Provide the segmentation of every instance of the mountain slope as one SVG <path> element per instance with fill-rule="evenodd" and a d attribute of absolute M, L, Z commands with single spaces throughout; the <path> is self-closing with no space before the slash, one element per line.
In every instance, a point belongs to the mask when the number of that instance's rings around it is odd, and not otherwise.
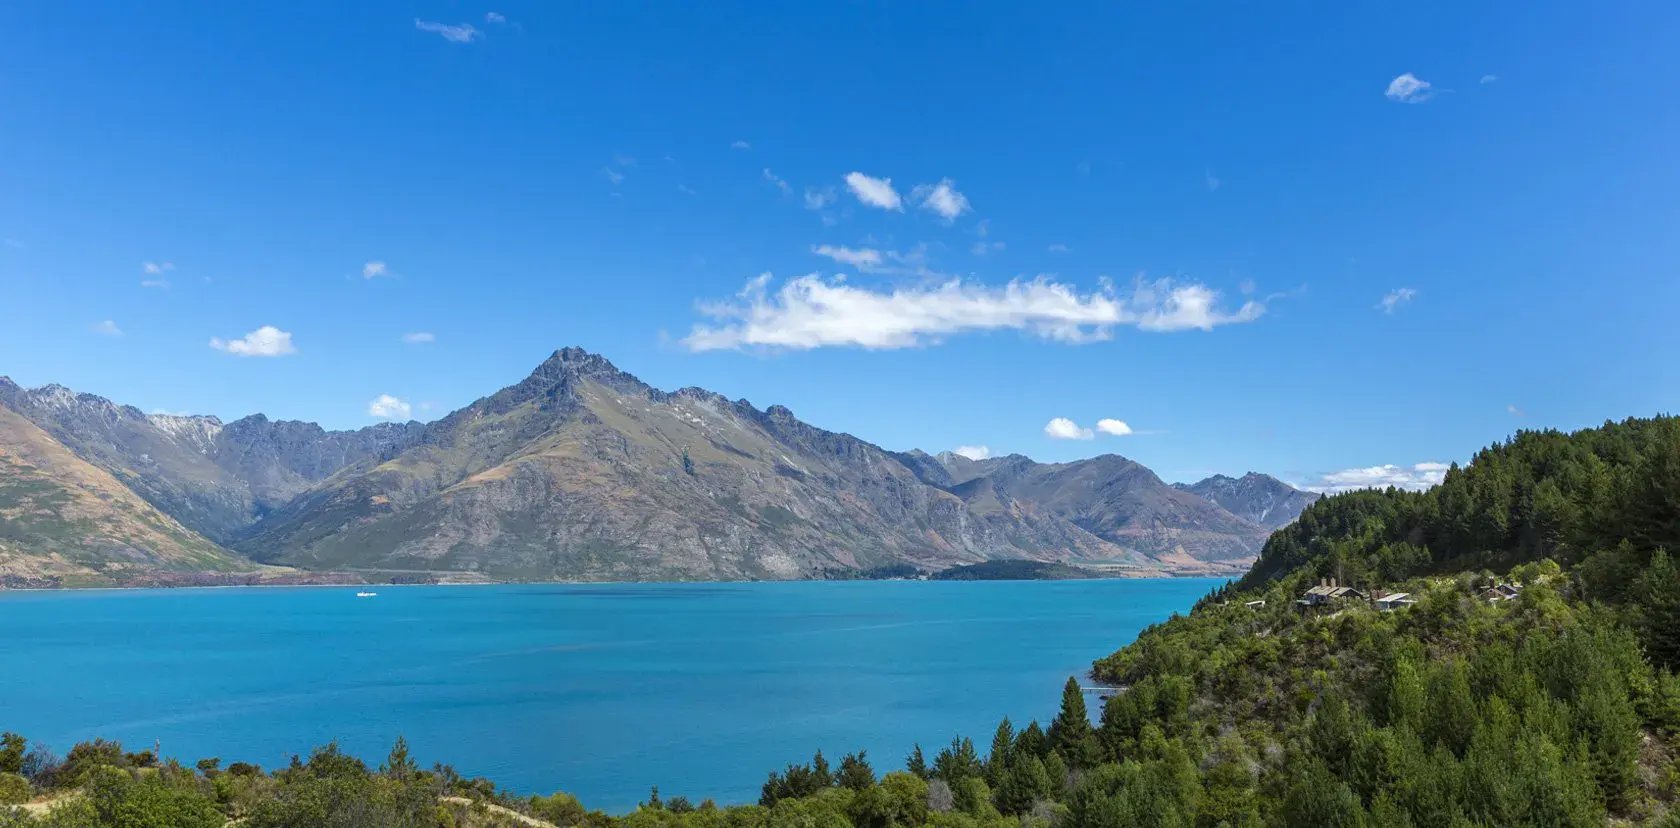
<path fill-rule="evenodd" d="M 56 384 L 27 390 L 0 376 L 0 403 L 23 415 L 87 461 L 107 471 L 139 495 L 186 526 L 223 544 L 234 540 L 265 512 L 280 507 L 304 490 L 346 466 L 380 456 L 410 442 L 420 431 L 419 423 L 379 425 L 350 432 L 329 432 L 311 423 L 271 421 L 259 414 L 224 425 L 217 417 L 148 414 L 92 394 L 79 394 Z"/>
<path fill-rule="evenodd" d="M 697 388 L 662 393 L 592 354 L 569 348 L 556 353 L 521 383 L 478 401 L 429 426 L 419 443 L 371 469 L 337 476 L 272 516 L 241 548 L 258 557 L 309 566 L 467 570 L 518 578 L 788 578 L 900 562 L 936 567 L 1005 557 L 1050 560 L 1071 557 L 1145 565 L 1147 559 L 1051 516 L 1000 511 L 976 514 L 958 496 L 923 483 L 897 457 L 861 439 L 808 426 L 777 405 L 763 411 Z"/>
<path fill-rule="evenodd" d="M 40 428 L 7 407 L 0 405 L 0 581 L 21 584 L 64 582 L 94 583 L 127 580 L 138 574 L 159 571 L 247 571 L 256 567 L 186 528 L 139 497 L 110 474 L 82 460 Z"/>
<path fill-rule="evenodd" d="M 1257 553 L 1269 531 L 1193 493 L 1169 486 L 1149 469 L 1117 454 L 1060 464 L 1041 464 L 1018 454 L 977 461 L 953 454 L 942 454 L 916 465 L 925 480 L 935 485 L 945 485 L 980 514 L 1004 511 L 1061 519 L 1111 543 L 1184 567 L 1211 562 L 1245 563 Z"/>
<path fill-rule="evenodd" d="M 1275 529 L 1293 522 L 1307 506 L 1319 499 L 1321 495 L 1299 490 L 1272 476 L 1250 471 L 1241 478 L 1233 478 L 1223 475 L 1215 475 L 1193 484 L 1173 484 L 1175 488 L 1193 493 L 1219 505 L 1234 514 L 1257 525 Z"/>

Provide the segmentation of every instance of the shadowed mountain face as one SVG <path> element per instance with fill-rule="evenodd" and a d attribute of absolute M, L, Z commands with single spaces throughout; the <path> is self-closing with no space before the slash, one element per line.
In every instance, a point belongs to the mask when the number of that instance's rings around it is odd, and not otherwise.
<path fill-rule="evenodd" d="M 1299 490 L 1272 476 L 1250 471 L 1241 478 L 1215 475 L 1193 484 L 1174 484 L 1176 488 L 1196 494 L 1221 506 L 1240 517 L 1270 529 L 1280 528 L 1294 521 L 1306 507 L 1319 499 L 1323 495 Z"/>
<path fill-rule="evenodd" d="M 21 414 L 78 456 L 186 527 L 258 560 L 307 568 L 466 571 L 504 578 L 553 579 L 795 578 L 903 562 L 931 568 L 998 559 L 1106 563 L 1147 571 L 1208 572 L 1253 557 L 1266 530 L 1189 491 L 1173 489 L 1140 464 L 1112 455 L 1066 464 L 1039 464 L 1020 456 L 975 461 L 949 454 L 892 453 L 850 435 L 813 428 L 779 405 L 764 410 L 693 387 L 670 393 L 649 387 L 597 355 L 568 348 L 557 352 L 522 381 L 428 424 L 391 424 L 344 432 L 252 416 L 225 425 L 213 417 L 154 415 L 54 386 L 27 391 L 0 379 L 0 404 Z"/>

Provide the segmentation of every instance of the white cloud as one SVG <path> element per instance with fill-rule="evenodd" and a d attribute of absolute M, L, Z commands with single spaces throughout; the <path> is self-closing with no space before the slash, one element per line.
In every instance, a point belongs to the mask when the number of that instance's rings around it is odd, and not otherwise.
<path fill-rule="evenodd" d="M 1421 103 L 1432 97 L 1431 84 L 1420 79 L 1408 72 L 1401 75 L 1392 80 L 1385 91 L 1385 96 L 1392 101 L 1407 103 Z"/>
<path fill-rule="evenodd" d="M 1418 293 L 1415 289 L 1402 287 L 1391 291 L 1384 295 L 1376 307 L 1386 314 L 1392 314 L 1401 306 L 1411 302 Z"/>
<path fill-rule="evenodd" d="M 171 282 L 163 279 L 147 279 L 140 282 L 140 287 L 151 289 L 167 289 L 171 287 Z"/>
<path fill-rule="evenodd" d="M 494 11 L 490 11 L 485 14 L 485 21 L 488 23 L 498 24 L 507 22 L 507 18 L 502 14 Z"/>
<path fill-rule="evenodd" d="M 1480 78 L 1479 83 L 1483 85 L 1494 83 L 1499 80 L 1499 76 L 1494 74 L 1485 74 Z"/>
<path fill-rule="evenodd" d="M 369 415 L 377 418 L 391 420 L 407 420 L 411 418 L 412 407 L 408 402 L 388 394 L 382 394 L 368 403 L 367 411 Z"/>
<path fill-rule="evenodd" d="M 1003 250 L 1007 245 L 1001 241 L 989 242 L 981 240 L 976 242 L 971 246 L 970 251 L 973 255 L 980 256 L 988 255 L 989 253 Z"/>
<path fill-rule="evenodd" d="M 677 186 L 677 190 L 683 194 L 693 196 L 698 194 L 698 192 L 692 188 L 680 183 Z"/>
<path fill-rule="evenodd" d="M 404 333 L 401 337 L 401 341 L 407 344 L 426 344 L 435 342 L 436 338 L 434 333 L 423 331 Z"/>
<path fill-rule="evenodd" d="M 879 267 L 883 264 L 883 257 L 880 251 L 870 248 L 853 248 L 842 246 L 824 245 L 812 246 L 812 253 L 832 259 L 838 263 L 850 265 L 861 270 L 867 270 Z"/>
<path fill-rule="evenodd" d="M 952 453 L 976 461 L 987 459 L 992 456 L 992 451 L 988 446 L 982 445 L 976 446 L 959 446 L 952 450 Z"/>
<path fill-rule="evenodd" d="M 1045 435 L 1053 439 L 1064 440 L 1092 440 L 1095 435 L 1091 429 L 1082 427 L 1068 418 L 1059 417 L 1051 419 L 1043 428 Z"/>
<path fill-rule="evenodd" d="M 792 187 L 788 182 L 776 175 L 768 168 L 762 169 L 762 175 L 765 180 L 771 183 L 784 195 L 791 195 L 793 191 Z"/>
<path fill-rule="evenodd" d="M 1096 426 L 1097 431 L 1114 436 L 1126 436 L 1134 433 L 1129 424 L 1122 420 L 1110 418 L 1099 419 Z"/>
<path fill-rule="evenodd" d="M 175 266 L 169 262 L 154 262 L 148 261 L 141 264 L 141 268 L 142 272 L 148 275 L 159 275 L 175 269 Z"/>
<path fill-rule="evenodd" d="M 1052 243 L 1047 248 L 1047 252 L 1054 253 L 1068 253 L 1071 249 L 1068 245 L 1061 243 Z"/>
<path fill-rule="evenodd" d="M 95 333 L 106 336 L 115 337 L 123 336 L 123 332 L 113 320 L 107 319 L 94 324 L 91 328 Z"/>
<path fill-rule="evenodd" d="M 820 210 L 836 201 L 837 197 L 835 189 L 831 187 L 825 188 L 816 188 L 808 187 L 804 190 L 803 199 L 805 208 L 813 211 Z"/>
<path fill-rule="evenodd" d="M 972 209 L 968 199 L 954 187 L 954 182 L 948 177 L 933 185 L 919 185 L 912 192 L 912 197 L 919 202 L 921 208 L 936 213 L 948 223 Z"/>
<path fill-rule="evenodd" d="M 483 36 L 482 32 L 472 25 L 467 23 L 453 24 L 445 24 L 440 22 L 428 21 L 416 18 L 414 22 L 416 29 L 425 32 L 437 34 L 446 40 L 455 43 L 469 43 Z"/>
<path fill-rule="evenodd" d="M 391 275 L 387 262 L 376 260 L 366 262 L 363 266 L 361 272 L 364 279 L 372 279 Z"/>
<path fill-rule="evenodd" d="M 751 150 L 751 144 L 744 140 L 736 140 L 731 143 L 730 148 L 737 150 Z"/>
<path fill-rule="evenodd" d="M 239 339 L 228 341 L 215 336 L 208 342 L 211 348 L 242 357 L 277 357 L 297 353 L 292 341 L 292 334 L 269 325 L 265 325 Z"/>
<path fill-rule="evenodd" d="M 1513 404 L 1508 404 L 1506 407 L 1508 413 L 1516 417 L 1521 418 L 1526 416 L 1526 413 L 1519 407 Z"/>
<path fill-rule="evenodd" d="M 1209 168 L 1204 170 L 1204 182 L 1206 187 L 1210 192 L 1218 190 L 1222 184 L 1222 181 L 1214 175 L 1213 171 Z"/>
<path fill-rule="evenodd" d="M 1404 489 L 1423 490 L 1440 483 L 1449 467 L 1448 463 L 1424 462 L 1407 467 L 1390 464 L 1336 471 L 1323 474 L 1316 481 L 1304 488 L 1314 492 L 1335 493 L 1367 488 L 1385 488 L 1391 486 Z"/>
<path fill-rule="evenodd" d="M 1201 329 L 1256 320 L 1266 311 L 1263 302 L 1250 300 L 1233 311 L 1220 308 L 1216 291 L 1197 283 L 1180 284 L 1170 279 L 1135 282 L 1129 292 L 1116 291 L 1111 284 L 1089 294 L 1045 276 L 994 287 L 953 278 L 939 284 L 877 290 L 811 274 L 796 278 L 771 291 L 772 273 L 751 279 L 732 302 L 700 304 L 700 313 L 724 323 L 717 326 L 697 324 L 682 342 L 693 351 L 752 347 L 802 349 L 836 346 L 893 349 L 936 343 L 949 334 L 1013 329 L 1069 344 L 1108 339 L 1115 327 L 1130 326 L 1153 333 Z"/>
<path fill-rule="evenodd" d="M 611 183 L 615 185 L 621 183 L 624 179 L 624 175 L 619 171 L 609 168 L 602 168 L 600 172 Z"/>
<path fill-rule="evenodd" d="M 892 186 L 890 178 L 875 178 L 855 171 L 847 174 L 844 179 L 849 189 L 858 200 L 866 205 L 893 211 L 902 211 L 902 198 Z"/>

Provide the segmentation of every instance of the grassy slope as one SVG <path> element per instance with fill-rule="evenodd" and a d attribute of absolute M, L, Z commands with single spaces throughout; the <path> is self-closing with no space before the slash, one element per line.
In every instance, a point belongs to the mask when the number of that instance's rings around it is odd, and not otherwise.
<path fill-rule="evenodd" d="M 115 582 L 139 573 L 159 570 L 228 572 L 255 569 L 253 565 L 186 528 L 148 504 L 110 474 L 82 460 L 35 425 L 10 410 L 0 406 L 0 577 L 28 583 L 44 579 L 61 579 L 64 584 Z"/>

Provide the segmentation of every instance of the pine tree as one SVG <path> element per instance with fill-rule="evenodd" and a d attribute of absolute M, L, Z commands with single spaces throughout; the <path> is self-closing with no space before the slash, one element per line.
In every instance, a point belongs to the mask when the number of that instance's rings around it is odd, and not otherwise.
<path fill-rule="evenodd" d="M 1076 678 L 1070 676 L 1064 687 L 1061 708 L 1055 720 L 1051 724 L 1048 735 L 1051 748 L 1060 754 L 1075 768 L 1091 767 L 1100 761 L 1100 752 L 1093 729 L 1089 721 L 1083 694 Z"/>
<path fill-rule="evenodd" d="M 929 776 L 928 767 L 919 744 L 916 743 L 906 760 L 906 770 L 917 777 L 926 780 Z"/>

